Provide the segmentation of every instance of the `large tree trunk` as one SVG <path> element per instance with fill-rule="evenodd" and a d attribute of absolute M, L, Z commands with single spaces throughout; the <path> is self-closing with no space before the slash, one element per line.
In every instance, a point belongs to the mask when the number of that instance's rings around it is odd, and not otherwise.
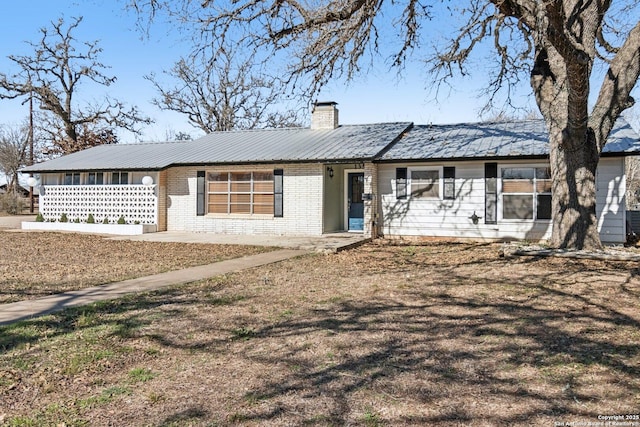
<path fill-rule="evenodd" d="M 598 164 L 599 156 L 589 131 L 584 135 L 569 134 L 568 130 L 552 129 L 550 133 L 550 162 L 552 178 L 552 212 L 553 224 L 552 237 L 550 243 L 553 247 L 563 248 L 594 249 L 602 248 L 597 226 L 596 207 L 596 169 Z"/>
<path fill-rule="evenodd" d="M 552 182 L 552 217 L 553 229 L 550 244 L 558 248 L 589 249 L 598 249 L 602 247 L 597 228 L 596 207 L 596 170 L 599 159 L 599 151 L 594 132 L 589 127 L 588 104 L 590 68 L 590 60 L 581 51 L 568 48 L 561 53 L 549 42 L 538 47 L 531 76 L 531 83 L 539 108 L 545 119 L 549 131 L 550 163 Z"/>

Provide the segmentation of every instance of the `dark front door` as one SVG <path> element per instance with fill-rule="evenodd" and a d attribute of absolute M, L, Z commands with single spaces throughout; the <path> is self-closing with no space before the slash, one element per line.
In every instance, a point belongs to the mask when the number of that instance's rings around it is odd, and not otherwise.
<path fill-rule="evenodd" d="M 348 231 L 364 231 L 364 205 L 362 195 L 364 191 L 364 173 L 348 173 L 347 183 L 348 187 L 347 190 L 348 216 Z"/>

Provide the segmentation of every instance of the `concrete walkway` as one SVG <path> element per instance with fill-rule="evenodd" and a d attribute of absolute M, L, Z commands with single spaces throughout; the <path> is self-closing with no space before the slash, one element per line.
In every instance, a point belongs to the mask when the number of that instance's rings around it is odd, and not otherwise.
<path fill-rule="evenodd" d="M 105 238 L 116 240 L 127 240 L 161 242 L 201 243 L 206 244 L 232 244 L 275 247 L 304 250 L 325 253 L 333 253 L 360 245 L 371 240 L 360 233 L 339 232 L 326 234 L 319 236 L 292 236 L 270 235 L 241 235 L 219 234 L 204 232 L 157 232 L 138 235 L 109 236 L 101 235 Z M 34 221 L 36 216 L 10 216 L 0 217 L 0 230 L 22 232 L 31 232 L 35 230 L 21 230 L 22 221 Z"/>
<path fill-rule="evenodd" d="M 58 294 L 32 300 L 0 305 L 0 325 L 6 325 L 17 321 L 29 319 L 72 307 L 118 298 L 132 293 L 150 291 L 173 285 L 183 284 L 273 263 L 309 253 L 309 251 L 293 249 L 283 249 L 270 252 L 223 261 L 211 264 L 163 273 L 150 276 L 102 285 L 75 291 Z"/>
<path fill-rule="evenodd" d="M 115 240 L 126 240 L 215 244 L 232 244 L 279 247 L 284 249 L 169 272 L 62 293 L 36 299 L 0 305 L 0 325 L 33 318 L 68 308 L 121 297 L 131 293 L 149 291 L 173 285 L 183 284 L 277 262 L 312 252 L 332 253 L 357 246 L 370 240 L 361 234 L 347 233 L 337 233 L 311 237 L 297 236 L 251 235 L 222 235 L 210 233 L 170 232 L 159 232 L 133 236 L 104 237 Z M 18 231 L 23 220 L 33 220 L 31 216 L 0 217 L 0 229 Z"/>
<path fill-rule="evenodd" d="M 20 229 L 22 221 L 35 221 L 36 215 L 10 215 L 8 216 L 0 216 L 0 229 Z"/>

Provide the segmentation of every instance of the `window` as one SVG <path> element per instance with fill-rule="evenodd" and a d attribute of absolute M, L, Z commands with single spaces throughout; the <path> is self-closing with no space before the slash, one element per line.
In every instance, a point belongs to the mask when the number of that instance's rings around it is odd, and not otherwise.
<path fill-rule="evenodd" d="M 411 170 L 411 177 L 410 185 L 411 191 L 411 196 L 415 198 L 440 198 L 440 175 L 439 170 L 432 170 Z"/>
<path fill-rule="evenodd" d="M 270 171 L 263 172 L 233 172 L 211 173 L 207 174 L 208 190 L 208 213 L 219 214 L 274 214 L 274 173 Z"/>
<path fill-rule="evenodd" d="M 89 172 L 87 178 L 87 185 L 102 185 L 104 184 L 104 180 L 103 173 L 101 172 Z"/>
<path fill-rule="evenodd" d="M 520 167 L 502 168 L 502 187 L 503 219 L 551 219 L 551 180 L 549 168 L 545 167 L 530 168 Z"/>
<path fill-rule="evenodd" d="M 112 175 L 111 184 L 114 185 L 124 185 L 128 184 L 128 173 L 126 172 L 113 172 Z"/>
<path fill-rule="evenodd" d="M 80 185 L 80 175 L 79 171 L 74 173 L 65 173 L 64 181 L 64 185 Z"/>

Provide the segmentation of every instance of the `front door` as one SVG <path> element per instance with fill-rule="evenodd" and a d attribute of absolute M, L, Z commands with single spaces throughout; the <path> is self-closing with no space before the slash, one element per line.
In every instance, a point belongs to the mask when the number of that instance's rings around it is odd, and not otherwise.
<path fill-rule="evenodd" d="M 364 205 L 362 196 L 364 191 L 364 173 L 359 172 L 357 173 L 347 173 L 347 209 L 348 231 L 364 231 Z"/>

